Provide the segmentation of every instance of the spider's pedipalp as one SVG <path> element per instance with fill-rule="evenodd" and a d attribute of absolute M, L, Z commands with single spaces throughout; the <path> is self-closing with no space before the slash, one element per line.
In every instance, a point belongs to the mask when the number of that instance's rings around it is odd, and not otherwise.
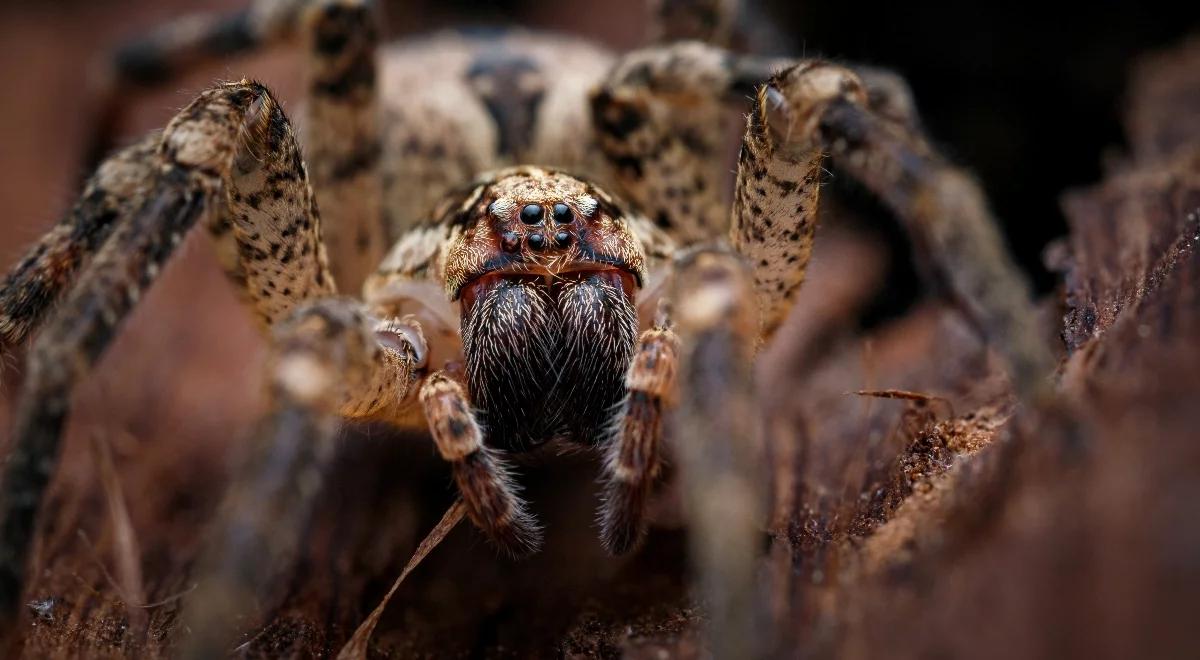
<path fill-rule="evenodd" d="M 333 282 L 326 269 L 319 226 L 298 149 L 286 118 L 266 89 L 255 82 L 222 84 L 201 94 L 169 123 L 152 151 L 139 144 L 117 159 L 146 158 L 146 166 L 132 167 L 147 176 L 115 192 L 101 189 L 107 180 L 99 174 L 92 194 L 112 200 L 111 232 L 79 277 L 63 306 L 34 343 L 29 361 L 29 374 L 16 408 L 12 449 L 0 489 L 0 611 L 10 616 L 20 599 L 24 567 L 42 494 L 56 465 L 60 434 L 68 412 L 71 388 L 91 370 L 140 296 L 156 279 L 163 266 L 190 228 L 205 215 L 224 253 L 229 274 L 241 288 L 261 318 L 269 322 L 290 311 L 301 300 L 333 293 Z M 49 250 L 29 267 L 32 273 L 53 272 L 59 254 Z M 68 251 L 88 248 L 87 240 L 68 241 Z M 0 301 L 20 300 L 6 291 Z M 13 309 L 3 308 L 0 315 L 11 317 Z M 24 262 L 18 266 L 17 275 L 26 270 Z"/>
<path fill-rule="evenodd" d="M 621 415 L 606 448 L 604 493 L 600 514 L 601 538 L 606 550 L 613 554 L 623 554 L 635 548 L 645 533 L 645 511 L 650 492 L 661 469 L 660 453 L 664 427 L 664 416 L 673 402 L 677 367 L 678 339 L 663 318 L 660 323 L 642 334 L 625 378 L 626 395 Z"/>
<path fill-rule="evenodd" d="M 514 557 L 522 557 L 535 552 L 541 546 L 541 529 L 520 498 L 504 464 L 494 451 L 484 445 L 484 433 L 472 410 L 464 387 L 443 370 L 430 375 L 422 385 L 419 397 L 434 440 L 442 458 L 451 464 L 456 485 L 473 523 L 504 552 Z"/>

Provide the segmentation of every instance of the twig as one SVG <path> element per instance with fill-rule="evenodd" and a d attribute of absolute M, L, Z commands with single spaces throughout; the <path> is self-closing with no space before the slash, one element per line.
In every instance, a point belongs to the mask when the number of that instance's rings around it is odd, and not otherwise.
<path fill-rule="evenodd" d="M 438 523 L 418 546 L 400 575 L 395 581 L 380 603 L 359 627 L 337 656 L 339 660 L 366 660 L 368 645 L 374 630 L 392 597 L 409 574 L 448 534 L 464 518 L 465 506 L 461 499 L 457 499 L 449 508 Z"/>
<path fill-rule="evenodd" d="M 879 398 L 909 400 L 923 403 L 930 402 L 936 402 L 944 404 L 947 408 L 951 418 L 956 417 L 953 405 L 947 398 L 913 391 L 894 389 L 884 389 L 882 390 L 859 390 L 852 393 L 862 396 Z"/>
<path fill-rule="evenodd" d="M 140 552 L 118 475 L 114 466 L 109 445 L 99 433 L 93 433 L 92 438 L 92 449 L 98 468 L 101 483 L 109 509 L 114 533 L 114 555 L 118 580 L 121 587 L 118 591 L 125 601 L 131 627 L 143 634 L 147 630 L 148 622 L 143 606 L 147 602 L 140 564 Z"/>

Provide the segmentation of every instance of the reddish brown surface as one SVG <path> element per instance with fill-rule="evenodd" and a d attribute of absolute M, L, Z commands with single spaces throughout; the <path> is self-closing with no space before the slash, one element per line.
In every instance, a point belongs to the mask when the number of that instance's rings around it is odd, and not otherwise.
<path fill-rule="evenodd" d="M 1072 233 L 1058 257 L 1066 272 L 1066 323 L 1050 317 L 1071 350 L 1062 370 L 1063 408 L 1019 409 L 1013 422 L 994 432 L 1011 408 L 996 362 L 952 311 L 929 302 L 863 336 L 853 330 L 854 311 L 882 284 L 884 270 L 857 266 L 886 258 L 874 240 L 824 230 L 800 307 L 762 363 L 759 375 L 774 466 L 773 542 L 764 566 L 763 606 L 780 631 L 779 654 L 786 657 L 1102 657 L 1195 656 L 1194 599 L 1200 588 L 1200 452 L 1196 392 L 1200 390 L 1200 225 L 1187 214 L 1200 212 L 1200 105 L 1190 73 L 1200 69 L 1196 44 L 1138 69 L 1130 115 L 1134 160 L 1119 164 L 1110 180 L 1067 198 Z M 140 656 L 167 651 L 181 633 L 174 625 L 190 584 L 186 570 L 225 480 L 227 463 L 261 408 L 259 367 L 264 349 L 222 280 L 203 239 L 194 237 L 146 299 L 93 378 L 81 388 L 46 513 L 25 627 L 27 656 Z M 593 527 L 595 464 L 581 456 L 523 469 L 530 498 L 549 529 L 545 552 L 531 561 L 508 563 L 465 526 L 452 533 L 399 591 L 375 637 L 374 653 L 394 657 L 663 657 L 698 657 L 702 614 L 688 599 L 684 542 L 669 487 L 654 511 L 659 524 L 640 553 L 622 560 L 603 557 Z M 304 560 L 279 594 L 264 597 L 258 618 L 245 622 L 250 655 L 331 655 L 372 608 L 449 500 L 449 478 L 423 437 L 402 437 L 374 428 L 348 432 L 305 540 Z M 68 204 L 83 134 L 85 65 L 117 37 L 190 6 L 239 3 L 196 2 L 71 4 L 68 10 L 0 9 L 0 72 L 11 90 L 0 103 L 0 201 L 7 212 L 0 235 L 0 261 L 7 263 Z M 138 541 L 147 602 L 171 600 L 134 616 L 108 576 L 117 566 L 113 527 L 90 443 L 110 445 Z M 287 92 L 296 77 L 291 59 L 279 54 L 250 59 L 229 72 L 208 72 L 178 86 L 192 91 L 213 77 L 252 73 Z M 167 92 L 142 104 L 136 127 L 157 126 L 191 94 Z M 950 403 L 857 398 L 848 391 L 891 388 L 937 395 Z M 594 29 L 627 39 L 611 16 Z M 548 22 L 587 20 L 563 9 Z"/>

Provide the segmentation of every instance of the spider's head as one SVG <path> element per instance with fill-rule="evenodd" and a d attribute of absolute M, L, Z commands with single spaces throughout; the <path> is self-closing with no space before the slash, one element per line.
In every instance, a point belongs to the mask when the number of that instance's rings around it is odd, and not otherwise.
<path fill-rule="evenodd" d="M 513 276 L 542 277 L 548 281 L 570 279 L 580 273 L 606 272 L 621 280 L 628 295 L 641 286 L 645 267 L 641 244 L 628 227 L 623 212 L 610 196 L 588 183 L 560 172 L 539 168 L 521 167 L 498 171 L 476 186 L 464 200 L 456 200 L 446 219 L 460 229 L 446 255 L 445 284 L 451 299 L 463 299 L 465 311 L 471 306 L 483 280 Z"/>
<path fill-rule="evenodd" d="M 586 182 L 558 172 L 532 168 L 515 168 L 497 173 L 477 187 L 462 202 L 451 221 L 461 226 L 445 257 L 445 281 L 449 295 L 461 302 L 462 334 L 469 389 L 494 446 L 520 450 L 563 435 L 584 442 L 597 442 L 611 425 L 613 413 L 624 394 L 624 377 L 635 344 L 638 324 L 634 296 L 644 277 L 644 253 L 618 205 L 606 194 Z"/>

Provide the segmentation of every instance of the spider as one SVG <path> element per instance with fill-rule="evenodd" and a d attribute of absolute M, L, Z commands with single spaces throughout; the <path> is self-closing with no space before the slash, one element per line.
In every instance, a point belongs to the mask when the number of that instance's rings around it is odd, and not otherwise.
<path fill-rule="evenodd" d="M 730 27 L 728 3 L 662 3 L 659 44 L 618 56 L 578 39 L 520 31 L 491 34 L 447 33 L 381 47 L 368 0 L 262 0 L 235 16 L 167 27 L 122 52 L 116 63 L 120 81 L 153 82 L 201 60 L 300 36 L 309 63 L 302 143 L 270 90 L 248 79 L 207 88 L 159 131 L 109 156 L 89 179 L 77 204 L 11 271 L 0 292 L 0 338 L 13 346 L 34 335 L 0 496 L 0 604 L 10 615 L 19 601 L 40 498 L 53 471 L 72 387 L 86 376 L 181 239 L 199 223 L 211 237 L 230 280 L 270 339 L 270 417 L 261 433 L 302 458 L 282 492 L 298 492 L 339 420 L 378 420 L 399 428 L 426 428 L 449 467 L 470 521 L 500 550 L 518 557 L 537 551 L 542 533 L 511 478 L 513 458 L 568 444 L 602 453 L 601 541 L 611 553 L 628 553 L 643 538 L 647 497 L 661 470 L 667 430 L 673 428 L 689 508 L 697 566 L 710 588 L 714 625 L 735 628 L 749 602 L 764 488 L 756 471 L 751 363 L 785 318 L 802 284 L 812 247 L 825 160 L 872 191 L 906 224 L 948 290 L 1007 359 L 1019 391 L 1032 392 L 1047 360 L 1023 338 L 1037 335 L 1025 285 L 1006 255 L 978 186 L 929 146 L 903 81 L 888 72 L 829 63 L 740 55 L 708 42 L 720 41 Z M 724 200 L 723 124 L 730 109 L 747 111 L 730 210 Z"/>

